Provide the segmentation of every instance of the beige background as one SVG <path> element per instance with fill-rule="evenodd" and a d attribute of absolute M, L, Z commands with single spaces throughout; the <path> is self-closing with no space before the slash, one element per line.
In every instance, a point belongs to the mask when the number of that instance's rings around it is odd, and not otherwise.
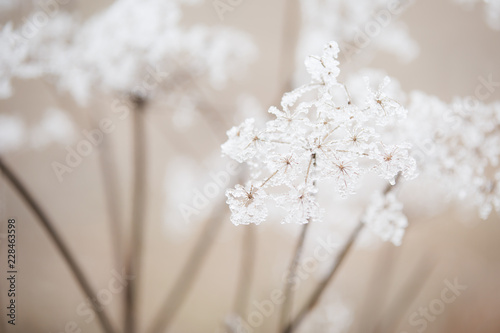
<path fill-rule="evenodd" d="M 412 219 L 403 247 L 395 248 L 388 244 L 375 251 L 359 250 L 350 258 L 333 286 L 350 307 L 357 309 L 354 329 L 362 329 L 379 310 L 385 318 L 389 316 L 390 300 L 402 295 L 401 287 L 415 275 L 425 275 L 420 263 L 435 265 L 435 269 L 419 294 L 402 298 L 411 313 L 438 296 L 445 280 L 459 276 L 469 288 L 453 305 L 455 317 L 443 317 L 444 324 L 431 325 L 427 332 L 497 332 L 500 327 L 500 244 L 500 222 L 496 213 L 487 221 L 477 223 L 467 216 L 467 224 L 460 223 L 464 219 L 462 210 L 451 207 L 447 212 L 431 219 Z M 419 89 L 448 101 L 455 95 L 471 95 L 478 84 L 478 76 L 500 78 L 500 34 L 487 27 L 479 10 L 468 12 L 446 0 L 421 0 L 414 5 L 400 18 L 409 25 L 410 33 L 420 45 L 420 57 L 408 64 L 399 63 L 392 56 L 380 55 L 370 65 L 382 68 L 401 81 L 404 90 Z M 113 261 L 102 175 L 98 172 L 98 150 L 60 184 L 50 168 L 51 161 L 64 159 L 64 147 L 54 145 L 42 150 L 22 149 L 5 157 L 49 214 L 86 270 L 92 273 L 92 282 L 98 289 L 107 287 L 112 269 L 120 269 Z M 96 322 L 87 324 L 74 311 L 83 298 L 64 263 L 33 216 L 2 178 L 0 182 L 3 204 L 1 230 L 5 232 L 7 217 L 16 217 L 18 229 L 18 325 L 6 332 L 62 332 L 66 322 L 76 321 L 84 332 L 99 332 Z M 200 121 L 190 133 L 179 133 L 171 128 L 169 111 L 153 105 L 148 114 L 148 192 L 146 245 L 141 298 L 141 328 L 148 324 L 183 264 L 199 232 L 179 241 L 165 234 L 163 223 L 163 183 L 166 163 L 182 149 L 182 153 L 203 162 L 207 150 L 215 150 L 220 143 Z M 246 78 L 221 92 L 208 92 L 212 102 L 230 119 L 236 92 L 247 91 L 255 95 L 263 106 L 276 105 L 282 92 L 283 78 L 279 76 L 280 61 L 292 62 L 290 50 L 283 49 L 283 36 L 289 36 L 284 17 L 288 4 L 281 0 L 245 1 L 221 23 L 244 30 L 252 36 L 260 51 L 259 58 L 251 67 Z M 236 285 L 243 229 L 235 227 L 227 221 L 171 331 L 176 332 L 213 332 L 231 306 Z M 109 99 L 102 96 L 86 110 L 79 109 L 68 96 L 59 97 L 54 89 L 41 81 L 15 81 L 16 95 L 10 100 L 0 102 L 0 112 L 21 114 L 26 121 L 35 123 L 46 106 L 57 105 L 70 113 L 80 129 L 90 128 L 88 116 L 98 118 L 106 113 Z M 271 290 L 281 287 L 281 273 L 286 266 L 293 241 L 289 234 L 270 224 L 257 227 L 258 241 L 257 265 L 251 299 L 259 301 L 269 297 Z M 124 217 L 130 213 L 131 183 L 130 124 L 125 120 L 109 138 L 118 168 L 118 197 Z M 221 24 L 209 2 L 189 13 L 185 21 Z M 104 7 L 109 1 L 79 1 L 75 6 L 89 15 Z M 115 322 L 119 324 L 121 295 L 117 295 L 110 306 Z M 379 276 L 371 272 L 389 260 L 394 260 L 396 267 Z M 258 332 L 274 332 L 276 316 L 272 316 Z M 303 297 L 314 284 L 315 279 L 310 278 L 299 292 Z M 3 309 L 6 299 L 3 281 L 0 292 Z M 2 272 L 5 264 L 5 244 L 2 240 Z M 385 281 L 389 286 L 388 293 L 379 294 Z M 489 101 L 500 99 L 500 91 L 495 91 Z"/>

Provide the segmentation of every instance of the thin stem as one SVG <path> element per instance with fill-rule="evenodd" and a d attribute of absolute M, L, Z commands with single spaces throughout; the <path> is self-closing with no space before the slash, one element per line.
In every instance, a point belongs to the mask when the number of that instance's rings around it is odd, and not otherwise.
<path fill-rule="evenodd" d="M 115 173 L 117 169 L 110 145 L 109 138 L 104 138 L 98 156 L 105 195 L 106 204 L 108 212 L 110 233 L 112 245 L 114 253 L 114 258 L 117 268 L 122 266 L 122 257 L 123 253 L 122 246 L 122 222 L 123 220 L 120 208 L 118 203 L 119 193 L 117 190 L 118 184 L 116 173 Z"/>
<path fill-rule="evenodd" d="M 235 299 L 234 308 L 235 314 L 238 314 L 242 318 L 246 312 L 247 307 L 255 265 L 256 234 L 254 225 L 244 226 L 243 244 L 241 253 L 242 259 L 240 267 L 240 272 L 238 285 Z"/>
<path fill-rule="evenodd" d="M 211 216 L 207 220 L 193 250 L 190 253 L 185 265 L 182 270 L 164 301 L 151 327 L 147 332 L 154 333 L 162 332 L 166 331 L 185 301 L 188 294 L 198 274 L 221 227 L 226 215 L 227 210 L 223 199 L 218 206 L 213 208 Z"/>
<path fill-rule="evenodd" d="M 324 291 L 337 272 L 340 265 L 344 260 L 355 241 L 359 233 L 363 229 L 364 223 L 360 221 L 345 244 L 338 256 L 334 264 L 331 268 L 328 274 L 320 283 L 316 288 L 311 296 L 307 302 L 302 308 L 299 313 L 296 317 L 283 331 L 285 333 L 292 333 L 295 328 L 297 328 L 302 321 L 312 310 L 315 307 Z"/>
<path fill-rule="evenodd" d="M 69 267 L 78 284 L 86 297 L 91 300 L 95 300 L 95 294 L 88 279 L 79 265 L 61 236 L 43 210 L 31 195 L 28 190 L 4 162 L 0 158 L 0 169 L 6 178 L 19 194 L 24 201 L 26 205 L 30 207 L 32 211 L 37 217 L 42 226 L 48 234 L 59 252 Z M 92 301 L 91 305 L 99 321 L 104 332 L 109 333 L 114 333 L 115 331 L 105 310 L 101 308 L 97 301 Z"/>
<path fill-rule="evenodd" d="M 313 153 L 311 156 L 306 173 L 305 180 L 305 184 L 307 184 L 307 182 L 310 172 L 311 166 L 316 157 L 317 156 Z"/>
<path fill-rule="evenodd" d="M 270 180 L 282 169 L 280 168 L 277 170 L 263 182 L 260 186 L 261 189 L 269 180 Z"/>
<path fill-rule="evenodd" d="M 365 225 L 363 221 L 360 220 L 341 250 L 337 257 L 328 274 L 318 285 L 306 303 L 299 312 L 295 319 L 281 332 L 286 333 L 291 333 L 299 326 L 302 321 L 315 307 L 326 288 L 335 276 L 340 266 L 346 257 L 356 240 L 358 235 Z M 385 195 L 395 187 L 389 184 L 388 184 L 383 191 Z M 395 178 L 397 184 L 400 174 Z"/>
<path fill-rule="evenodd" d="M 112 250 L 116 268 L 122 267 L 122 241 L 121 232 L 122 218 L 118 203 L 119 193 L 117 193 L 116 166 L 110 143 L 110 138 L 104 136 L 100 145 L 98 154 L 99 170 L 101 177 L 109 223 L 109 229 L 110 241 L 112 245 Z M 90 113 L 84 112 L 88 126 L 93 128 L 97 128 L 98 122 Z"/>
<path fill-rule="evenodd" d="M 282 308 L 280 319 L 280 330 L 287 325 L 291 312 L 293 304 L 293 291 L 294 283 L 297 267 L 298 267 L 303 249 L 304 243 L 310 223 L 307 223 L 303 225 L 298 241 L 295 248 L 293 258 L 289 268 L 288 274 L 285 285 L 284 298 L 284 302 Z"/>
<path fill-rule="evenodd" d="M 359 331 L 364 332 L 369 332 L 375 318 L 380 314 L 381 306 L 381 302 L 388 289 L 391 284 L 392 272 L 395 268 L 395 264 L 396 260 L 394 248 L 391 244 L 383 244 L 376 259 L 372 267 L 371 273 L 364 298 L 363 306 L 360 312 L 360 318 L 364 319 L 358 322 L 359 329 L 352 327 L 351 331 L 355 332 Z"/>
<path fill-rule="evenodd" d="M 416 298 L 428 281 L 434 269 L 434 262 L 432 262 L 432 256 L 426 255 L 420 259 L 420 263 L 416 265 L 412 274 L 407 282 L 396 295 L 386 311 L 384 316 L 380 318 L 373 331 L 374 333 L 391 332 L 395 332 L 408 310 L 411 304 Z"/>
<path fill-rule="evenodd" d="M 146 177 L 146 140 L 144 112 L 145 100 L 140 97 L 136 96 L 131 98 L 135 106 L 133 113 L 133 144 L 134 166 L 132 215 L 130 235 L 131 239 L 130 243 L 129 252 L 126 258 L 126 269 L 128 275 L 134 277 L 126 286 L 125 301 L 124 331 L 127 333 L 135 333 L 137 329 L 138 299 L 138 291 L 140 283 L 139 277 L 142 263 L 143 237 L 145 226 L 145 221 L 144 217 L 145 209 Z"/>
<path fill-rule="evenodd" d="M 295 51 L 299 33 L 297 29 L 300 25 L 297 22 L 297 18 L 300 11 L 300 5 L 299 1 L 294 0 L 286 3 L 283 21 L 282 34 L 280 50 L 282 60 L 278 69 L 278 80 L 280 80 L 283 87 L 278 93 L 277 105 L 279 105 L 279 101 L 281 101 L 283 94 L 288 91 L 292 90 L 292 75 L 294 71 L 292 69 L 294 65 L 294 57 L 287 56 Z"/>

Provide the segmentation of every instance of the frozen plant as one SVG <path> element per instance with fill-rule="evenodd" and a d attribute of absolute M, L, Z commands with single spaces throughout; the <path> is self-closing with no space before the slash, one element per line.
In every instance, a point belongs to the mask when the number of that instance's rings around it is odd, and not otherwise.
<path fill-rule="evenodd" d="M 419 168 L 423 174 L 436 180 L 449 193 L 478 207 L 481 218 L 485 219 L 489 216 L 493 209 L 500 213 L 500 174 L 498 170 L 500 151 L 500 102 L 485 104 L 475 99 L 467 98 L 457 98 L 451 103 L 445 103 L 436 97 L 419 92 L 413 92 L 410 99 L 408 119 L 402 128 L 406 137 L 415 143 L 421 156 Z"/>
<path fill-rule="evenodd" d="M 363 220 L 373 232 L 385 241 L 390 241 L 397 246 L 401 245 L 402 240 L 405 230 L 408 225 L 407 217 L 402 213 L 403 203 L 399 202 L 394 192 L 389 192 L 385 194 L 381 193 L 375 193 L 369 206 L 368 206 Z"/>
<path fill-rule="evenodd" d="M 396 126 L 406 115 L 406 109 L 385 92 L 390 80 L 387 76 L 378 88 L 372 88 L 367 78 L 365 82 L 366 99 L 359 103 L 353 103 L 347 86 L 337 81 L 339 70 L 337 58 L 339 47 L 334 41 L 325 46 L 322 56 L 311 56 L 306 59 L 306 67 L 313 81 L 284 95 L 281 102 L 282 110 L 272 106 L 268 111 L 275 117 L 262 128 L 256 128 L 254 119 L 248 119 L 227 132 L 229 139 L 222 146 L 223 153 L 239 162 L 248 164 L 252 176 L 246 183 L 227 190 L 226 197 L 232 214 L 231 219 L 235 225 L 263 222 L 267 216 L 267 202 L 271 200 L 288 212 L 282 222 L 305 224 L 309 222 L 321 220 L 322 210 L 317 201 L 318 183 L 328 183 L 343 197 L 355 193 L 363 175 L 371 173 L 377 175 L 393 184 L 397 175 L 401 174 L 406 180 L 416 177 L 416 162 L 409 154 L 410 145 L 406 142 L 400 142 L 384 132 L 387 127 Z"/>
<path fill-rule="evenodd" d="M 172 80 L 190 80 L 192 76 L 205 74 L 210 84 L 215 87 L 221 87 L 228 79 L 241 71 L 254 56 L 256 52 L 254 45 L 245 34 L 226 27 L 210 27 L 199 25 L 184 28 L 181 24 L 182 5 L 195 3 L 200 1 L 176 0 L 147 0 L 139 2 L 131 0 L 119 0 L 82 23 L 75 14 L 60 13 L 52 18 L 48 23 L 29 36 L 24 36 L 23 32 L 29 29 L 29 21 L 15 30 L 10 22 L 1 29 L 0 42 L 3 51 L 0 57 L 0 98 L 7 98 L 12 95 L 11 78 L 20 77 L 25 78 L 48 77 L 62 90 L 67 91 L 81 104 L 87 104 L 95 92 L 114 93 L 131 93 L 144 97 L 161 90 Z"/>
<path fill-rule="evenodd" d="M 334 40 L 339 43 L 341 54 L 346 61 L 350 61 L 359 54 L 363 53 L 364 58 L 371 58 L 380 51 L 397 56 L 401 61 L 410 61 L 418 55 L 419 48 L 417 42 L 411 38 L 406 25 L 398 19 L 400 14 L 411 4 L 411 0 L 402 1 L 382 0 L 360 0 L 356 1 L 342 0 L 300 0 L 302 24 L 297 43 L 296 54 L 297 69 L 295 75 L 295 81 L 299 82 L 308 75 L 303 71 L 302 62 L 307 55 L 321 52 L 321 48 L 326 40 Z M 360 56 L 355 59 L 360 61 Z"/>

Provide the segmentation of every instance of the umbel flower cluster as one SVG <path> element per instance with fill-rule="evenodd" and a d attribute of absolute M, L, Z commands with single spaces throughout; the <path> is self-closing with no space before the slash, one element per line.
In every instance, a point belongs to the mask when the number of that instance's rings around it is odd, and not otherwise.
<path fill-rule="evenodd" d="M 419 92 L 412 92 L 409 107 L 409 120 L 403 128 L 407 137 L 412 136 L 412 140 L 424 154 L 423 163 L 419 163 L 419 169 L 423 175 L 430 176 L 443 186 L 446 192 L 473 205 L 478 207 L 480 218 L 487 219 L 493 210 L 500 212 L 500 171 L 498 171 L 500 151 L 500 102 L 485 104 L 473 98 L 457 98 L 450 104 L 443 102 L 436 97 Z"/>
<path fill-rule="evenodd" d="M 0 56 L 0 98 L 10 98 L 13 93 L 10 79 L 17 78 L 29 79 L 47 77 L 59 88 L 70 93 L 80 105 L 86 105 L 97 91 L 108 93 L 133 93 L 137 95 L 144 95 L 152 90 L 168 87 L 169 80 L 204 74 L 213 87 L 220 88 L 250 61 L 256 53 L 255 47 L 247 35 L 233 29 L 220 26 L 186 26 L 182 24 L 183 6 L 197 4 L 201 0 L 146 0 L 138 2 L 131 0 L 119 0 L 82 23 L 77 15 L 62 11 L 56 15 L 43 27 L 35 30 L 30 21 L 15 29 L 11 22 L 0 28 L 0 45 L 2 49 Z"/>
<path fill-rule="evenodd" d="M 311 56 L 306 59 L 306 67 L 313 81 L 284 95 L 281 102 L 281 109 L 272 106 L 268 111 L 274 118 L 266 122 L 263 128 L 258 128 L 254 119 L 248 119 L 227 132 L 229 139 L 222 146 L 223 154 L 249 166 L 252 178 L 243 185 L 237 185 L 225 193 L 232 214 L 230 219 L 235 225 L 252 223 L 258 224 L 266 220 L 268 213 L 268 203 L 273 202 L 287 212 L 282 222 L 303 224 L 321 220 L 322 210 L 316 198 L 319 185 L 332 187 L 342 197 L 355 193 L 363 175 L 372 173 L 394 184 L 397 175 L 410 179 L 416 176 L 416 163 L 409 153 L 410 145 L 405 142 L 395 142 L 389 130 L 406 117 L 406 109 L 384 91 L 390 80 L 387 76 L 377 89 L 373 89 L 366 78 L 364 87 L 366 98 L 362 103 L 354 103 L 350 96 L 349 87 L 338 81 L 339 70 L 337 58 L 339 49 L 335 41 L 325 45 L 322 56 Z"/>

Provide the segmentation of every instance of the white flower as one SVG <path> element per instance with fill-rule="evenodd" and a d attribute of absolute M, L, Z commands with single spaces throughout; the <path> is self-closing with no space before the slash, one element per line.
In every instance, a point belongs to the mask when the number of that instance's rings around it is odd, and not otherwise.
<path fill-rule="evenodd" d="M 351 154 L 342 154 L 332 154 L 332 158 L 328 161 L 324 171 L 323 172 L 326 178 L 334 178 L 334 185 L 341 197 L 345 197 L 349 194 L 354 194 L 357 187 L 361 172 L 357 161 L 355 155 Z"/>
<path fill-rule="evenodd" d="M 298 88 L 284 95 L 281 102 L 282 110 L 272 107 L 268 111 L 277 118 L 267 122 L 262 130 L 256 129 L 254 119 L 249 119 L 227 132 L 229 140 L 221 146 L 223 153 L 241 163 L 245 163 L 250 167 L 252 183 L 266 189 L 270 197 L 275 199 L 278 206 L 285 207 L 289 213 L 284 217 L 285 222 L 306 223 L 321 220 L 321 210 L 315 198 L 318 184 L 331 180 L 337 193 L 344 197 L 355 192 L 358 187 L 361 175 L 375 170 L 382 178 L 392 181 L 397 174 L 402 173 L 407 180 L 413 177 L 415 170 L 415 162 L 409 155 L 408 150 L 410 146 L 390 135 L 385 135 L 384 123 L 374 128 L 373 119 L 380 115 L 371 115 L 364 106 L 355 105 L 349 96 L 347 87 L 335 80 L 338 75 L 338 63 L 336 59 L 338 48 L 333 42 L 326 45 L 322 57 L 311 57 L 308 67 L 312 77 L 312 83 Z M 389 120 L 385 124 L 396 124 L 395 118 L 403 117 L 405 113 L 391 109 L 383 116 Z M 392 99 L 388 94 L 380 92 L 375 93 L 368 91 L 366 86 L 362 86 L 365 95 L 376 94 L 381 98 Z M 386 146 L 393 151 L 385 152 Z M 388 147 L 384 142 L 392 142 Z M 382 153 L 378 147 L 383 147 Z"/>
<path fill-rule="evenodd" d="M 286 194 L 275 197 L 278 207 L 284 208 L 287 212 L 287 214 L 283 220 L 283 223 L 292 223 L 305 224 L 311 222 L 316 222 L 320 220 L 323 212 L 315 198 L 316 190 L 314 186 L 310 184 L 303 184 L 296 187 L 292 187 Z"/>
<path fill-rule="evenodd" d="M 222 153 L 241 163 L 253 157 L 257 154 L 258 148 L 262 141 L 254 125 L 255 121 L 253 118 L 249 118 L 243 123 L 230 129 L 227 133 L 229 140 L 222 145 Z"/>
<path fill-rule="evenodd" d="M 363 220 L 371 230 L 373 232 L 385 241 L 390 241 L 397 246 L 401 245 L 402 239 L 405 232 L 405 229 L 408 225 L 408 221 L 406 217 L 402 212 L 403 206 L 397 199 L 395 194 L 392 192 L 388 192 L 387 194 L 377 193 L 373 196 L 372 201 L 368 207 Z"/>
<path fill-rule="evenodd" d="M 365 77 L 366 86 L 369 93 L 366 103 L 370 109 L 377 118 L 378 124 L 385 125 L 391 122 L 391 121 L 403 119 L 406 117 L 407 113 L 406 109 L 399 103 L 393 99 L 388 96 L 384 93 L 384 89 L 388 86 L 390 82 L 390 78 L 386 76 L 383 80 L 376 91 L 371 90 L 369 78 Z"/>
<path fill-rule="evenodd" d="M 267 195 L 264 190 L 249 183 L 244 187 L 241 185 L 236 185 L 234 189 L 229 189 L 226 191 L 227 203 L 232 213 L 231 218 L 231 222 L 236 225 L 245 224 L 259 224 L 266 219 L 268 211 L 265 202 Z"/>
<path fill-rule="evenodd" d="M 405 144 L 406 145 L 381 145 L 381 149 L 376 148 L 374 151 L 372 156 L 378 163 L 374 168 L 381 177 L 390 181 L 390 183 L 394 185 L 395 179 L 399 172 L 401 173 L 405 179 L 413 179 L 416 175 L 416 163 L 414 159 L 408 155 L 410 146 Z"/>
<path fill-rule="evenodd" d="M 324 52 L 320 57 L 312 56 L 307 57 L 305 63 L 306 68 L 308 72 L 311 76 L 313 80 L 328 85 L 332 85 L 337 83 L 336 79 L 340 71 L 338 67 L 339 63 L 337 60 L 337 57 L 339 52 L 339 48 L 337 44 L 332 42 L 328 44 L 324 47 Z"/>
<path fill-rule="evenodd" d="M 20 118 L 14 116 L 0 115 L 0 154 L 2 154 L 14 150 L 18 149 L 23 142 L 23 138 L 25 134 L 25 128 L 24 124 Z"/>

